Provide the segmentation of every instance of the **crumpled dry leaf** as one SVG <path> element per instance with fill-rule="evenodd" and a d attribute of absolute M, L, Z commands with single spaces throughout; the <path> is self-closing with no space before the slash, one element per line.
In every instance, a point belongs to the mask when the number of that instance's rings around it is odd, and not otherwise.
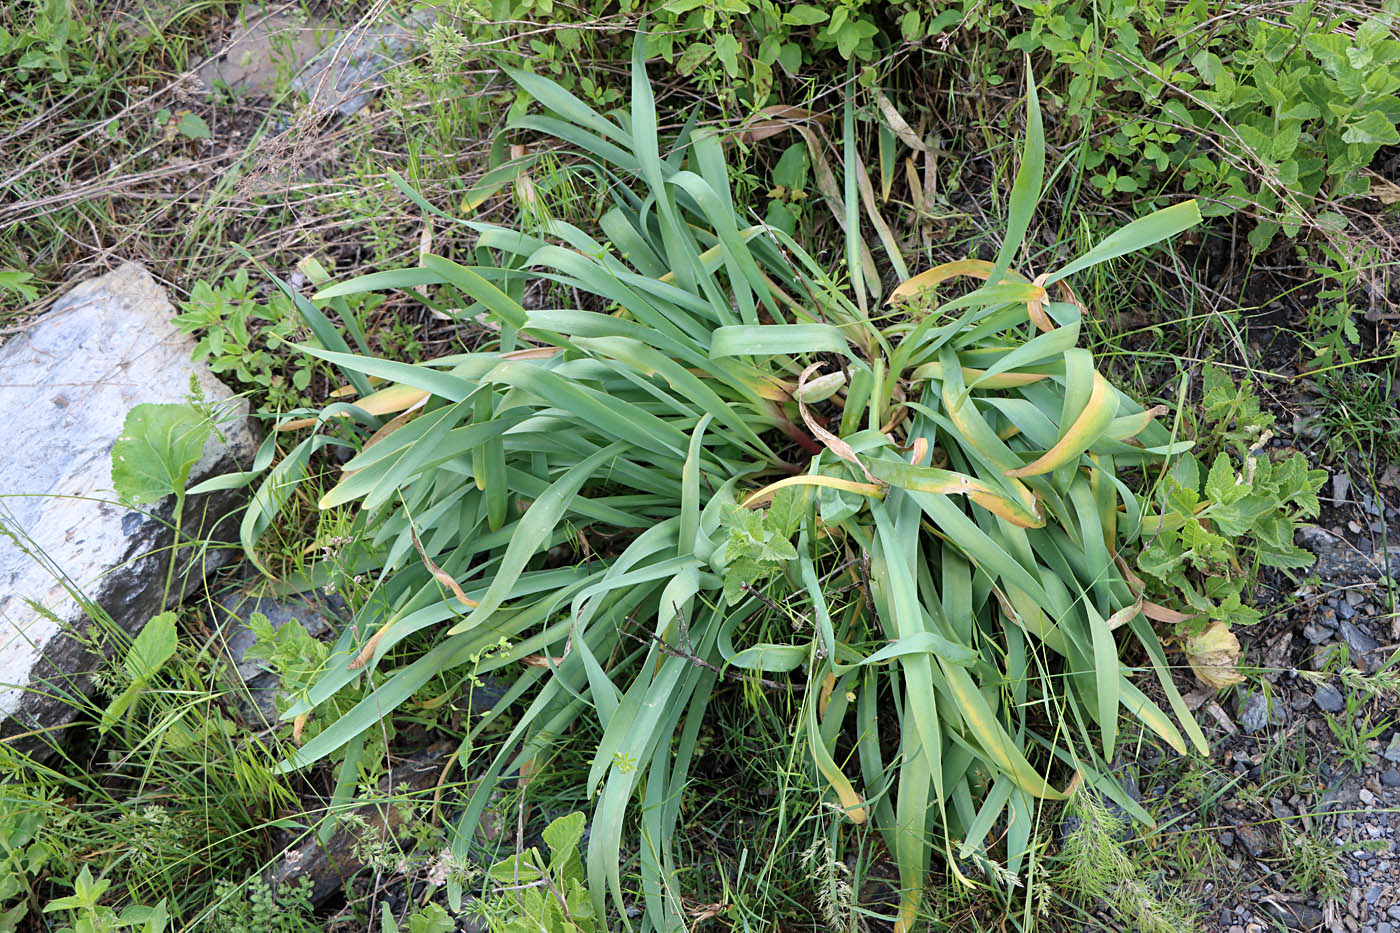
<path fill-rule="evenodd" d="M 1371 196 L 1375 197 L 1384 205 L 1389 205 L 1400 203 L 1400 186 L 1383 179 L 1373 179 L 1370 192 Z"/>
<path fill-rule="evenodd" d="M 1237 638 L 1225 623 L 1215 622 L 1202 634 L 1185 639 L 1184 647 L 1188 661 L 1200 680 L 1216 690 L 1239 683 L 1245 679 L 1237 667 L 1242 651 Z"/>
<path fill-rule="evenodd" d="M 821 426 L 812 416 L 803 400 L 806 396 L 806 390 L 809 378 L 825 365 L 820 361 L 807 366 L 799 376 L 797 390 L 792 394 L 798 405 L 799 412 L 810 431 L 837 456 L 859 467 L 871 484 L 878 486 L 884 485 L 872 475 L 868 469 L 859 459 L 849 444 Z"/>

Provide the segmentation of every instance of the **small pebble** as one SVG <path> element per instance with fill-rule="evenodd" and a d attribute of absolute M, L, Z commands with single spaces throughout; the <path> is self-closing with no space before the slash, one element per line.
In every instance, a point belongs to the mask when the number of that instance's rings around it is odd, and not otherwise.
<path fill-rule="evenodd" d="M 1387 769 L 1380 774 L 1380 781 L 1383 786 L 1393 788 L 1400 787 L 1400 769 L 1392 767 Z"/>
<path fill-rule="evenodd" d="M 1338 627 L 1349 649 L 1351 660 L 1359 667 L 1363 665 L 1363 659 L 1371 652 L 1379 648 L 1379 643 L 1367 633 L 1351 623 L 1343 620 Z"/>
<path fill-rule="evenodd" d="M 1316 689 L 1313 698 L 1319 708 L 1330 713 L 1341 713 L 1345 708 L 1345 701 L 1341 694 L 1331 685 L 1323 684 Z"/>

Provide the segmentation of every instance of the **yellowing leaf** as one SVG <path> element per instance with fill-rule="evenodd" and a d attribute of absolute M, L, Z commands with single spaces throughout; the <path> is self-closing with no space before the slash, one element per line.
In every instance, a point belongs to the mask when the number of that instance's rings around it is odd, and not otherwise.
<path fill-rule="evenodd" d="M 1384 205 L 1391 205 L 1400 203 L 1400 185 L 1378 178 L 1373 178 L 1370 191 L 1370 195 L 1376 198 Z"/>
<path fill-rule="evenodd" d="M 941 264 L 912 277 L 899 285 L 891 294 L 887 300 L 888 305 L 906 301 L 952 278 L 960 276 L 968 276 L 984 280 L 988 278 L 993 268 L 993 263 L 984 260 L 964 259 Z M 1030 279 L 1009 269 L 1004 283 L 1030 284 Z"/>
<path fill-rule="evenodd" d="M 783 488 L 796 485 L 805 485 L 820 486 L 872 496 L 878 498 L 884 495 L 886 487 L 876 483 L 865 483 L 817 474 L 809 474 L 786 478 L 766 486 L 749 496 L 742 504 L 742 508 L 751 508 L 757 505 L 761 505 Z"/>
<path fill-rule="evenodd" d="M 406 411 L 423 403 L 430 393 L 424 390 L 406 385 L 396 384 L 368 395 L 354 404 L 365 411 L 376 416 Z M 317 418 L 304 418 L 278 423 L 276 430 L 280 432 L 296 430 L 312 426 L 317 422 Z M 341 413 L 340 417 L 346 417 L 349 413 Z"/>
<path fill-rule="evenodd" d="M 980 480 L 961 473 L 929 467 L 916 466 L 902 461 L 873 460 L 871 472 L 878 481 L 914 491 L 943 495 L 965 495 L 977 504 L 1017 526 L 1025 528 L 1043 527 L 1045 523 L 1043 512 L 1038 501 L 1028 489 L 1017 483 L 1023 496 L 1021 502 L 1017 502 Z"/>
<path fill-rule="evenodd" d="M 1241 648 L 1237 638 L 1225 623 L 1215 622 L 1202 634 L 1185 639 L 1184 647 L 1188 661 L 1199 678 L 1209 686 L 1219 689 L 1240 683 L 1245 679 L 1236 666 L 1241 656 Z"/>
<path fill-rule="evenodd" d="M 814 764 L 836 793 L 841 807 L 849 819 L 855 824 L 863 824 L 867 817 L 865 802 L 861 794 L 856 791 L 832 757 L 823 740 L 817 716 L 816 704 L 808 703 L 806 712 L 808 748 Z"/>
<path fill-rule="evenodd" d="M 960 367 L 965 384 L 977 383 L 977 388 L 989 390 L 1015 388 L 1037 382 L 1049 378 L 1047 374 L 1016 372 L 1005 372 L 984 379 L 985 370 L 965 367 Z M 934 361 L 917 367 L 913 373 L 913 379 L 935 379 L 942 380 L 944 374 L 941 362 Z"/>
<path fill-rule="evenodd" d="M 1108 427 L 1105 432 L 1105 436 L 1112 440 L 1125 440 L 1134 436 L 1144 430 L 1155 418 L 1168 412 L 1166 406 L 1158 405 L 1138 414 L 1125 416 L 1115 419 Z"/>
<path fill-rule="evenodd" d="M 1017 469 L 1005 472 L 1007 476 L 1016 477 L 1034 476 L 1049 472 L 1073 460 L 1090 447 L 1100 437 L 1116 415 L 1118 406 L 1118 397 L 1114 389 L 1101 374 L 1096 371 L 1093 376 L 1093 387 L 1089 400 L 1079 417 L 1052 448 L 1033 462 Z"/>

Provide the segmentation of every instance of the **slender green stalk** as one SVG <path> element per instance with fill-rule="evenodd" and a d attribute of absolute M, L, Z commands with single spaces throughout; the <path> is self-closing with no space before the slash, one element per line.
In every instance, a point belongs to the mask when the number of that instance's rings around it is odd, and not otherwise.
<path fill-rule="evenodd" d="M 169 599 L 178 557 L 185 501 L 187 492 L 182 486 L 175 491 L 174 518 L 174 525 L 170 556 L 159 610 L 163 611 L 169 604 Z"/>

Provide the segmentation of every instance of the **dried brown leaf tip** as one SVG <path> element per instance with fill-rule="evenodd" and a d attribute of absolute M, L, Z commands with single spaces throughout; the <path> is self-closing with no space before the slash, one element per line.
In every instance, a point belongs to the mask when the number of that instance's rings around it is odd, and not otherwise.
<path fill-rule="evenodd" d="M 414 529 L 410 528 L 411 538 L 416 550 L 425 566 L 436 580 L 451 590 L 458 600 L 468 607 L 474 608 L 479 604 L 467 596 L 452 576 L 432 561 L 424 549 Z"/>

